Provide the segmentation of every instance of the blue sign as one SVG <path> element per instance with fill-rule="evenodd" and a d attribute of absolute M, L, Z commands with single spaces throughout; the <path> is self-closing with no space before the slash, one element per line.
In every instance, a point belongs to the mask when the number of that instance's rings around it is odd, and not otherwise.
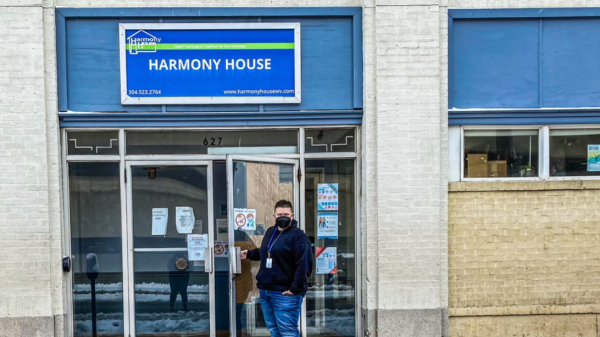
<path fill-rule="evenodd" d="M 300 103 L 300 23 L 239 23 L 159 24 L 120 24 L 121 84 L 121 104 L 227 104 Z"/>

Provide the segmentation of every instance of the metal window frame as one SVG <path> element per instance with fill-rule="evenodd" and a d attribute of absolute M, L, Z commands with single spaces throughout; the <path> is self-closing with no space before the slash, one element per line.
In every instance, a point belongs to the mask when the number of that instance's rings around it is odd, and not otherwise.
<path fill-rule="evenodd" d="M 227 198 L 228 218 L 229 228 L 231 229 L 234 223 L 234 186 L 233 163 L 236 162 L 262 163 L 267 164 L 280 164 L 293 165 L 293 176 L 296 177 L 299 169 L 299 159 L 272 158 L 256 156 L 242 155 L 227 155 L 226 165 L 227 175 Z M 235 244 L 234 231 L 229 229 L 228 233 L 230 249 L 230 253 L 228 257 L 229 265 L 229 287 L 230 291 L 229 298 L 230 337 L 237 337 L 236 306 L 236 278 L 233 269 L 232 243 Z M 293 193 L 294 199 L 293 203 L 294 209 L 298 210 L 299 198 L 299 184 L 297 179 L 293 179 Z"/>
<path fill-rule="evenodd" d="M 542 130 L 543 126 L 539 125 L 520 125 L 516 126 L 465 126 L 461 127 L 461 133 L 460 137 L 461 141 L 460 158 L 460 172 L 461 177 L 460 181 L 465 182 L 509 182 L 526 181 L 530 182 L 535 181 L 543 181 L 541 174 L 542 172 L 541 167 L 545 164 L 542 145 Z M 538 177 L 517 177 L 513 178 L 507 177 L 468 178 L 465 177 L 464 157 L 465 145 L 465 131 L 476 130 L 487 130 L 491 131 L 500 130 L 538 130 Z"/>
<path fill-rule="evenodd" d="M 545 127 L 547 131 L 547 140 L 546 138 L 547 145 L 545 149 L 547 161 L 546 160 L 547 171 L 547 175 L 546 179 L 549 181 L 579 181 L 600 180 L 600 172 L 595 176 L 549 176 L 550 168 L 550 149 L 550 134 L 552 130 L 573 130 L 592 129 L 596 129 L 600 130 L 600 124 L 594 124 L 574 125 L 568 124 L 566 125 L 549 125 Z"/>
<path fill-rule="evenodd" d="M 123 272 L 128 274 L 128 281 L 127 286 L 129 290 L 129 320 L 128 322 L 130 335 L 136 335 L 135 304 L 135 285 L 134 280 L 135 276 L 134 259 L 135 252 L 176 251 L 172 248 L 161 249 L 159 248 L 143 248 L 135 249 L 133 242 L 133 190 L 132 167 L 155 165 L 178 167 L 200 166 L 207 168 L 207 190 L 208 224 L 214 224 L 214 214 L 212 193 L 213 191 L 213 161 L 192 161 L 182 160 L 176 156 L 173 156 L 172 160 L 154 161 L 155 160 L 137 161 L 126 161 L 126 167 L 127 183 L 126 185 L 127 201 L 127 241 L 127 253 L 128 256 L 127 267 Z M 209 333 L 211 337 L 215 337 L 216 333 L 215 272 L 213 271 L 208 272 L 209 286 Z M 214 227 L 209 225 L 208 229 L 209 240 L 208 244 L 211 252 L 214 248 Z M 207 258 L 215 257 L 211 254 Z"/>
<path fill-rule="evenodd" d="M 529 182 L 540 181 L 585 181 L 600 180 L 600 174 L 593 176 L 550 176 L 550 134 L 552 130 L 571 130 L 594 129 L 600 129 L 600 124 L 558 124 L 554 125 L 504 125 L 498 126 L 492 125 L 460 126 L 460 151 L 458 159 L 460 163 L 460 180 L 452 180 L 449 182 L 512 182 L 525 181 Z M 523 130 L 525 129 L 533 130 L 539 129 L 539 164 L 539 172 L 538 177 L 521 177 L 515 178 L 501 177 L 479 178 L 464 178 L 464 147 L 465 141 L 464 132 L 470 130 Z M 457 155 L 450 149 L 449 154 L 452 162 L 457 159 L 452 157 Z M 452 175 L 454 168 L 449 168 L 449 174 Z"/>
<path fill-rule="evenodd" d="M 355 181 L 355 221 L 354 225 L 355 241 L 355 292 L 355 327 L 357 336 L 363 336 L 361 312 L 362 306 L 362 278 L 358 276 L 362 271 L 361 226 L 362 184 L 362 171 L 361 126 L 351 125 L 323 125 L 304 127 L 277 126 L 263 127 L 188 127 L 132 128 L 128 127 L 76 128 L 61 128 L 63 196 L 64 243 L 63 248 L 65 255 L 71 254 L 70 238 L 70 208 L 68 164 L 72 162 L 120 162 L 121 223 L 123 242 L 122 262 L 123 266 L 123 311 L 124 332 L 126 336 L 132 334 L 128 326 L 135 320 L 132 296 L 127 285 L 134 280 L 128 275 L 134 271 L 128 269 L 132 262 L 133 253 L 129 253 L 133 246 L 125 239 L 132 236 L 128 234 L 132 228 L 128 225 L 127 192 L 131 177 L 126 177 L 125 172 L 128 165 L 132 162 L 149 162 L 153 164 L 166 161 L 171 165 L 178 163 L 188 164 L 206 161 L 211 162 L 211 168 L 214 161 L 226 161 L 227 155 L 126 155 L 126 131 L 218 131 L 269 130 L 296 130 L 298 137 L 299 154 L 235 155 L 229 155 L 232 158 L 251 158 L 259 162 L 268 160 L 287 161 L 296 161 L 294 175 L 301 169 L 303 174 L 300 183 L 295 178 L 295 201 L 294 206 L 300 213 L 299 223 L 301 230 L 307 228 L 304 217 L 305 207 L 305 160 L 317 160 L 354 159 Z M 67 132 L 98 132 L 119 130 L 119 155 L 67 155 Z M 305 153 L 305 130 L 318 129 L 350 129 L 355 129 L 355 152 Z M 65 330 L 68 336 L 73 336 L 73 310 L 72 289 L 72 273 L 66 283 L 65 307 L 66 311 Z M 302 336 L 307 337 L 306 301 L 303 302 L 300 322 Z M 213 288 L 210 296 L 215 296 Z M 131 170 L 126 170 L 129 175 Z M 209 207 L 210 212 L 214 211 Z"/>

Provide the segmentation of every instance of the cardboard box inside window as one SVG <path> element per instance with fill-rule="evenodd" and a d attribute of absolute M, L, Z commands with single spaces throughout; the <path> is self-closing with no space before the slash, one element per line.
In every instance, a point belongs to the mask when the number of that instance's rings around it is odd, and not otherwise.
<path fill-rule="evenodd" d="M 491 177 L 507 177 L 507 162 L 505 161 L 489 161 L 487 162 L 488 168 L 488 176 Z"/>
<path fill-rule="evenodd" d="M 487 154 L 468 154 L 467 159 L 468 164 L 467 171 L 467 177 L 470 178 L 488 177 L 488 168 L 487 161 L 488 157 Z"/>

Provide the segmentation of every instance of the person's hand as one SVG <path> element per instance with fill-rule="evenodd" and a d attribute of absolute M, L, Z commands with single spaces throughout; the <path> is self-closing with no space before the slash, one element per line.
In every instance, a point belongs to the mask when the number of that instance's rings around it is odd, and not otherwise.
<path fill-rule="evenodd" d="M 247 254 L 248 250 L 242 250 L 240 253 L 240 255 L 241 259 L 245 259 L 247 258 Z"/>
<path fill-rule="evenodd" d="M 286 295 L 295 295 L 289 290 L 286 291 L 281 294 Z"/>

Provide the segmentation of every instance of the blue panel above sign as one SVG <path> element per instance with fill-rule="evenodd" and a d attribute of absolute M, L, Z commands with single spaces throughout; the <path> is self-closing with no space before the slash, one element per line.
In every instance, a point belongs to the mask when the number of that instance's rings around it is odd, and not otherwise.
<path fill-rule="evenodd" d="M 300 103 L 300 23 L 200 23 L 120 24 L 121 88 L 121 103 L 126 105 L 133 104 L 237 104 Z"/>

